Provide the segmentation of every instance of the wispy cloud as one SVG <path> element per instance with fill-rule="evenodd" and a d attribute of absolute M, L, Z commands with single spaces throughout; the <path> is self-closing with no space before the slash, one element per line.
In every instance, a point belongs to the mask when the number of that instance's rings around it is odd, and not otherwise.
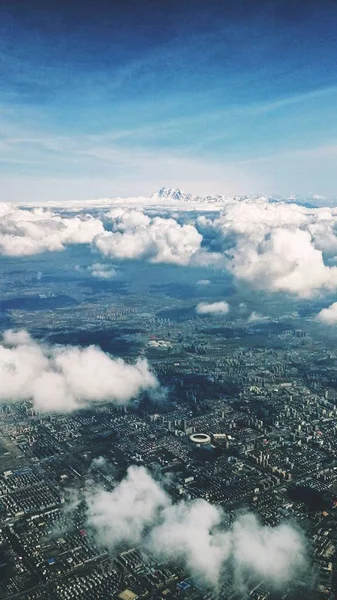
<path fill-rule="evenodd" d="M 278 191 L 282 193 L 303 192 L 310 184 L 314 192 L 332 195 L 334 191 L 333 165 L 329 163 L 330 156 L 313 150 L 309 157 L 304 150 L 334 146 L 337 135 L 334 107 L 337 93 L 333 62 L 335 43 L 331 28 L 333 20 L 316 6 L 311 10 L 289 8 L 286 15 L 274 5 L 265 10 L 263 5 L 241 11 L 231 3 L 217 3 L 211 12 L 208 3 L 195 12 L 177 2 L 170 3 L 170 11 L 162 2 L 155 12 L 144 6 L 128 12 L 118 3 L 107 7 L 105 13 L 92 14 L 90 5 L 82 7 L 80 16 L 74 8 L 58 7 L 53 21 L 47 11 L 34 11 L 34 0 L 30 12 L 23 15 L 12 6 L 5 7 L 2 17 L 4 25 L 0 51 L 4 68 L 0 96 L 2 119 L 0 157 L 3 174 L 3 199 L 20 200 L 18 190 L 34 188 L 34 193 L 51 195 L 87 197 L 87 181 L 90 177 L 90 195 L 107 195 L 112 192 L 134 194 L 135 182 L 139 181 L 138 193 L 149 193 L 159 185 L 188 186 L 192 192 L 216 191 L 241 193 Z M 304 164 L 286 164 L 293 154 Z M 47 183 L 58 180 L 57 190 Z M 318 167 L 312 168 L 313 153 Z"/>

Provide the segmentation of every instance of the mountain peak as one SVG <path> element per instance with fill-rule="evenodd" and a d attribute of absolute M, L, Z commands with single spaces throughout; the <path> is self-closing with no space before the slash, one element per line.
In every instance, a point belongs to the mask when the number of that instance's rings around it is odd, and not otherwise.
<path fill-rule="evenodd" d="M 192 198 L 192 194 L 185 194 L 181 189 L 177 188 L 176 189 L 172 188 L 162 187 L 159 191 L 154 194 L 153 194 L 152 198 L 154 199 L 167 200 L 165 199 L 176 200 L 188 200 Z"/>

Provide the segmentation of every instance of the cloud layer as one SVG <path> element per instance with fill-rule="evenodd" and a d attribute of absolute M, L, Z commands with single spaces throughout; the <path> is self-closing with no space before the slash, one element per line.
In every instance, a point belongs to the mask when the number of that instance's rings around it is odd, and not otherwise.
<path fill-rule="evenodd" d="M 0 204 L 0 254 L 11 256 L 24 256 L 37 254 L 46 251 L 59 251 L 72 244 L 90 244 L 95 236 L 103 233 L 104 227 L 102 222 L 90 215 L 63 216 L 41 208 L 35 208 L 31 210 L 20 208 L 6 204 Z"/>
<path fill-rule="evenodd" d="M 334 263 L 337 255 L 337 207 L 309 208 L 288 202 L 273 202 L 265 198 L 255 199 L 224 199 L 217 207 L 216 211 L 210 211 L 213 205 L 195 206 L 195 210 L 191 210 L 192 202 L 183 204 L 180 212 L 175 202 L 172 212 L 166 205 L 164 216 L 153 216 L 154 208 L 149 208 L 151 217 L 142 210 L 141 205 L 130 208 L 123 206 L 108 207 L 99 218 L 86 214 L 66 215 L 39 208 L 29 210 L 3 204 L 0 208 L 0 253 L 14 256 L 27 255 L 45 251 L 60 250 L 70 244 L 91 244 L 93 249 L 107 259 L 120 260 L 144 260 L 153 263 L 173 264 L 183 266 L 209 266 L 225 269 L 236 279 L 257 289 L 273 292 L 282 292 L 305 298 L 323 292 L 337 290 L 337 267 Z M 105 274 L 100 268 L 93 271 L 93 276 L 108 277 L 108 266 Z"/>
<path fill-rule="evenodd" d="M 302 297 L 309 297 L 321 291 L 330 291 L 337 288 L 337 267 L 330 262 L 337 253 L 337 208 L 308 208 L 292 203 L 281 202 L 275 203 L 262 198 L 252 199 L 225 201 L 218 212 L 196 217 L 185 211 L 178 218 L 149 217 L 139 210 L 123 208 L 115 208 L 108 213 L 112 226 L 112 230 L 96 237 L 93 244 L 103 255 L 114 258 L 143 259 L 152 262 L 172 263 L 180 265 L 208 265 L 226 269 L 238 280 L 258 289 L 274 292 L 283 292 Z"/>
<path fill-rule="evenodd" d="M 158 384 L 156 377 L 150 370 L 146 360 L 138 359 L 135 364 L 129 364 L 121 359 L 112 358 L 95 346 L 84 348 L 68 346 L 51 346 L 34 341 L 25 330 L 16 332 L 9 330 L 4 333 L 0 349 L 0 399 L 7 402 L 31 399 L 35 408 L 42 411 L 67 413 L 101 402 L 111 402 L 118 405 L 126 404 L 143 390 L 156 388 Z"/>
<path fill-rule="evenodd" d="M 112 221 L 112 231 L 106 231 L 94 239 L 94 247 L 104 256 L 116 259 L 143 259 L 155 263 L 167 263 L 181 265 L 188 265 L 201 249 L 202 236 L 192 224 L 180 225 L 174 218 L 150 217 L 138 210 L 121 209 L 112 209 L 107 215 Z"/>
<path fill-rule="evenodd" d="M 281 587 L 289 583 L 306 566 L 306 555 L 305 544 L 299 531 L 286 524 L 273 528 L 262 526 L 252 514 L 244 515 L 236 519 L 230 528 L 224 526 L 225 515 L 220 508 L 202 499 L 187 502 L 183 501 L 173 504 L 169 496 L 144 467 L 130 467 L 125 479 L 111 492 L 101 489 L 86 488 L 85 497 L 88 524 L 93 527 L 100 541 L 114 551 L 120 544 L 139 545 L 144 551 L 149 551 L 160 560 L 179 561 L 198 580 L 213 586 L 218 586 L 223 572 L 230 570 L 237 585 L 243 586 L 247 577 L 252 576 L 264 580 L 274 586 Z"/>

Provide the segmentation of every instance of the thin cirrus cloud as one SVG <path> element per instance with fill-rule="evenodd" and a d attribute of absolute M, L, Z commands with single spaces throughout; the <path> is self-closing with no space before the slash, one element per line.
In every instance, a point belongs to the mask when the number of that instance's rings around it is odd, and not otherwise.
<path fill-rule="evenodd" d="M 92 528 L 99 541 L 114 551 L 122 544 L 135 545 L 161 560 L 179 562 L 198 582 L 217 588 L 224 573 L 231 573 L 234 587 L 241 592 L 250 578 L 262 580 L 279 589 L 288 586 L 306 567 L 306 543 L 301 533 L 289 524 L 282 524 L 274 528 L 261 525 L 253 514 L 239 516 L 229 527 L 225 525 L 225 515 L 220 507 L 213 505 L 202 499 L 187 502 L 181 501 L 174 504 L 161 485 L 155 481 L 144 467 L 129 467 L 126 477 L 111 491 L 87 486 L 84 496 L 88 526 Z"/>
<path fill-rule="evenodd" d="M 164 182 L 171 186 L 187 184 L 194 193 L 204 193 L 206 185 L 215 192 L 247 193 L 259 191 L 288 194 L 292 192 L 334 194 L 335 157 L 315 152 L 319 147 L 331 148 L 336 137 L 334 111 L 336 84 L 334 59 L 336 47 L 334 28 L 336 9 L 332 1 L 327 8 L 318 2 L 270 3 L 232 2 L 228 1 L 199 4 L 163 0 L 154 12 L 152 2 L 132 0 L 128 11 L 123 4 L 102 0 L 99 12 L 76 0 L 69 4 L 63 3 L 31 1 L 30 10 L 19 0 L 1 7 L 2 32 L 0 50 L 4 58 L 0 98 L 2 117 L 2 137 L 0 145 L 0 167 L 2 174 L 1 199 L 19 201 L 23 194 L 30 200 L 82 198 L 135 193 L 136 181 L 145 195 Z M 302 154 L 308 147 L 315 155 L 314 161 Z M 303 155 L 287 159 L 294 151 Z"/>
<path fill-rule="evenodd" d="M 7 402 L 31 400 L 35 409 L 44 412 L 67 413 L 86 408 L 97 403 L 112 403 L 116 405 L 126 405 L 141 392 L 145 390 L 155 390 L 159 384 L 145 359 L 138 359 L 134 364 L 130 364 L 119 358 L 112 358 L 97 347 L 93 346 L 82 348 L 71 346 L 54 346 L 35 341 L 25 330 L 18 331 L 8 330 L 4 333 L 0 348 L 0 377 L 1 381 L 0 398 Z"/>

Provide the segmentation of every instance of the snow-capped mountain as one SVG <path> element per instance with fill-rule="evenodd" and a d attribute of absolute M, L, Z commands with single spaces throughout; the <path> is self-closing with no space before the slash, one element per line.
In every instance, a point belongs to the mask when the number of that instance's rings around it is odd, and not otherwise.
<path fill-rule="evenodd" d="M 201 196 L 183 192 L 180 188 L 175 189 L 163 187 L 160 190 L 151 196 L 151 200 L 156 201 L 174 201 L 190 203 L 207 204 L 225 204 L 235 202 L 256 202 L 260 201 L 274 203 L 296 204 L 308 208 L 313 208 L 321 206 L 326 199 L 321 196 L 314 195 L 308 198 L 299 198 L 292 196 L 288 198 L 284 198 L 280 196 L 255 196 L 217 195 L 213 195 Z"/>
<path fill-rule="evenodd" d="M 236 201 L 245 201 L 249 200 L 249 196 L 236 196 L 214 195 L 201 196 L 183 192 L 181 189 L 177 188 L 176 189 L 172 188 L 163 187 L 151 196 L 151 200 L 156 201 L 168 201 L 188 202 L 206 204 L 210 204 L 214 203 L 221 204 Z M 254 200 L 262 199 L 263 201 L 268 199 L 264 197 L 254 197 Z"/>
<path fill-rule="evenodd" d="M 254 195 L 250 196 L 222 195 L 211 195 L 203 196 L 186 193 L 178 188 L 171 188 L 163 187 L 151 196 L 141 196 L 125 198 L 117 197 L 104 198 L 80 201 L 49 202 L 37 203 L 30 202 L 28 206 L 60 207 L 64 210 L 74 209 L 75 210 L 83 210 L 93 208 L 100 209 L 105 209 L 112 206 L 137 206 L 144 207 L 149 206 L 180 210 L 221 211 L 224 206 L 234 203 L 264 203 L 277 204 L 281 203 L 286 204 L 296 204 L 309 209 L 325 205 L 336 206 L 336 201 L 325 201 L 323 205 L 323 198 L 318 196 L 313 196 L 301 199 L 293 196 L 286 198 L 279 196 L 262 196 Z M 21 206 L 26 206 L 22 203 L 16 203 Z"/>
<path fill-rule="evenodd" d="M 185 194 L 182 190 L 178 188 L 174 189 L 172 188 L 162 187 L 158 192 L 154 193 L 151 197 L 151 199 L 156 200 L 180 200 L 189 201 L 193 199 L 192 194 Z"/>

